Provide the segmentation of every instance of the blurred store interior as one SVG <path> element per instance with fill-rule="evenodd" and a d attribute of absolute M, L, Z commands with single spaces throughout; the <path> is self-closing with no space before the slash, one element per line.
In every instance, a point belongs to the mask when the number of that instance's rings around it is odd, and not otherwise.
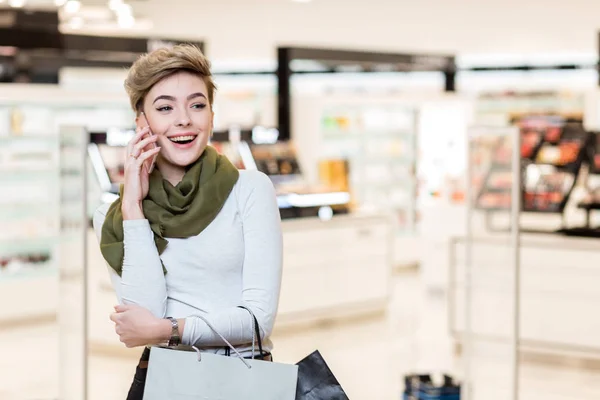
<path fill-rule="evenodd" d="M 108 317 L 117 301 L 90 222 L 94 209 L 117 198 L 128 143 L 136 128 L 123 83 L 128 67 L 144 52 L 178 43 L 195 43 L 211 60 L 216 83 L 214 147 L 241 169 L 258 169 L 270 177 L 276 189 L 284 235 L 284 260 L 282 290 L 273 340 L 276 360 L 292 364 L 319 348 L 351 400 L 516 400 L 583 400 L 600 398 L 600 258 L 600 79 L 599 74 L 600 3 L 583 0 L 392 1 L 388 0 L 0 0 L 0 400 L 89 400 L 125 399 L 141 350 L 124 348 Z"/>

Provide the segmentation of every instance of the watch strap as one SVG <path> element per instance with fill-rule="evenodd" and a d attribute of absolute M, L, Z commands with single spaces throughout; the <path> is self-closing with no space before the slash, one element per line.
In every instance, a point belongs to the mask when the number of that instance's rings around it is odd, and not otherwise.
<path fill-rule="evenodd" d="M 180 344 L 180 335 L 179 331 L 178 322 L 175 318 L 171 317 L 166 317 L 171 323 L 172 327 L 171 336 L 168 343 L 168 346 L 176 346 Z"/>

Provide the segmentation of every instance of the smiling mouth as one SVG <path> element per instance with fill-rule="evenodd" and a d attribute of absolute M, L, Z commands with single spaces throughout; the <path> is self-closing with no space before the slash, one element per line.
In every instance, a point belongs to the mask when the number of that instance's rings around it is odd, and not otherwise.
<path fill-rule="evenodd" d="M 188 136 L 183 136 L 173 137 L 169 138 L 170 141 L 176 144 L 188 144 L 192 142 L 196 139 L 197 136 L 190 135 Z"/>

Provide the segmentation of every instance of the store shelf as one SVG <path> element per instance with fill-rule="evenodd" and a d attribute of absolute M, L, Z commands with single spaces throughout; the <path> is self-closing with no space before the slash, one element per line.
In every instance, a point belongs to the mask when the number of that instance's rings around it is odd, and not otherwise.
<path fill-rule="evenodd" d="M 28 204 L 24 205 L 6 204 L 0 203 L 0 220 L 7 222 L 17 219 L 37 217 L 35 218 L 46 217 L 55 217 L 56 211 L 51 203 Z"/>
<path fill-rule="evenodd" d="M 495 171 L 502 172 L 508 172 L 512 171 L 512 165 L 508 164 L 500 163 L 496 164 L 494 164 L 490 167 L 489 171 L 491 172 Z"/>
<path fill-rule="evenodd" d="M 415 162 L 412 158 L 400 156 L 391 155 L 373 156 L 362 156 L 358 155 L 358 156 L 351 157 L 359 161 L 364 162 L 372 164 L 392 164 L 407 165 L 411 165 Z"/>
<path fill-rule="evenodd" d="M 368 140 L 390 140 L 390 138 L 412 138 L 413 132 L 406 130 L 386 130 L 366 129 L 364 130 L 349 131 L 339 130 L 324 130 L 323 135 L 323 139 L 355 139 L 353 140 L 364 138 Z"/>
<path fill-rule="evenodd" d="M 600 210 L 600 203 L 592 202 L 594 203 L 579 203 L 577 207 L 581 209 L 588 210 Z"/>
<path fill-rule="evenodd" d="M 511 187 L 502 188 L 496 187 L 487 187 L 486 190 L 487 193 L 510 193 L 511 189 Z"/>
<path fill-rule="evenodd" d="M 596 228 L 586 228 L 581 227 L 577 228 L 562 229 L 557 232 L 567 236 L 581 237 L 592 238 L 600 238 L 600 229 Z"/>
<path fill-rule="evenodd" d="M 12 255 L 26 253 L 46 251 L 52 250 L 58 243 L 57 237 L 40 237 L 39 238 L 23 239 L 0 239 L 0 255 Z"/>
<path fill-rule="evenodd" d="M 56 171 L 51 169 L 51 166 L 42 167 L 33 169 L 24 169 L 2 168 L 0 165 L 0 181 L 13 181 L 17 180 L 19 181 L 35 179 L 37 181 L 42 179 L 45 181 L 51 180 L 53 182 L 59 178 L 59 177 Z"/>
<path fill-rule="evenodd" d="M 0 134 L 0 144 L 4 145 L 9 144 L 16 143 L 20 145 L 22 143 L 34 142 L 37 144 L 58 144 L 58 137 L 55 135 L 37 135 L 25 134 L 21 135 L 5 134 Z"/>
<path fill-rule="evenodd" d="M 503 208 L 501 207 L 482 207 L 477 209 L 487 212 L 510 212 L 510 207 Z"/>
<path fill-rule="evenodd" d="M 47 277 L 56 276 L 58 277 L 58 268 L 53 264 L 36 267 L 27 267 L 24 271 L 12 272 L 0 271 L 0 284 L 5 283 L 11 283 L 18 280 L 28 280 Z"/>
<path fill-rule="evenodd" d="M 364 188 L 381 189 L 388 189 L 392 190 L 397 189 L 410 189 L 414 188 L 415 182 L 407 182 L 405 181 L 400 184 L 395 182 L 382 182 L 364 181 L 360 182 L 358 181 L 356 182 L 352 182 L 353 186 Z"/>
<path fill-rule="evenodd" d="M 561 207 L 559 204 L 558 206 L 547 208 L 549 209 L 545 209 L 533 208 L 523 207 L 522 212 L 532 213 L 543 214 L 553 214 L 560 213 L 561 211 Z"/>

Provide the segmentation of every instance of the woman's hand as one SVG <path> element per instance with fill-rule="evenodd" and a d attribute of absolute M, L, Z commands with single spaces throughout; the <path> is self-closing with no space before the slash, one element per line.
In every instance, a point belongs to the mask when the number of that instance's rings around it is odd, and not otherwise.
<path fill-rule="evenodd" d="M 149 188 L 149 169 L 152 158 L 159 153 L 160 147 L 155 145 L 157 139 L 156 135 L 149 135 L 150 130 L 147 126 L 138 131 L 128 144 L 127 149 L 127 158 L 124 164 L 124 188 L 122 202 L 123 219 L 143 219 L 144 217 L 141 204 L 143 199 L 147 196 Z M 143 139 L 146 134 L 150 136 Z"/>
<path fill-rule="evenodd" d="M 171 333 L 171 324 L 168 320 L 157 318 L 149 311 L 141 306 L 133 305 L 117 305 L 115 308 L 115 313 L 111 314 L 110 318 L 115 324 L 115 331 L 120 337 L 120 341 L 125 344 L 128 348 L 164 343 L 169 340 Z"/>

